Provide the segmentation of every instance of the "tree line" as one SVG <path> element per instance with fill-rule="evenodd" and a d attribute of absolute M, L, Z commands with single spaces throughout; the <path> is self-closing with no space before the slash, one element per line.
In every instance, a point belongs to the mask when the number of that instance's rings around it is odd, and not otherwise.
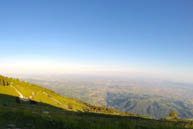
<path fill-rule="evenodd" d="M 10 85 L 9 81 L 10 80 L 2 76 L 0 76 L 0 86 L 9 86 Z"/>

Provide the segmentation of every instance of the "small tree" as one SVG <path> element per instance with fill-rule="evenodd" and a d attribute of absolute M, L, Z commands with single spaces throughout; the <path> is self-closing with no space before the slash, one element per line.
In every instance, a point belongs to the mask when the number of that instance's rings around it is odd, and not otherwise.
<path fill-rule="evenodd" d="M 0 81 L 0 85 L 3 85 L 3 82 L 1 78 Z"/>
<path fill-rule="evenodd" d="M 169 117 L 176 118 L 178 118 L 178 112 L 174 111 L 172 111 L 171 113 L 170 111 Z"/>
<path fill-rule="evenodd" d="M 6 84 L 4 79 L 3 82 L 3 86 L 7 86 L 4 84 Z"/>

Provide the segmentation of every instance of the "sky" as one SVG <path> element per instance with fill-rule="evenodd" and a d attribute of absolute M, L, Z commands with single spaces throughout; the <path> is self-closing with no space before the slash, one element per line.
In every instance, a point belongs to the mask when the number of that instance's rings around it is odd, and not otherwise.
<path fill-rule="evenodd" d="M 2 0 L 0 3 L 0 71 L 2 74 L 9 73 L 75 73 L 121 75 L 127 76 L 130 75 L 148 76 L 160 78 L 174 79 L 181 81 L 193 82 L 193 0 L 16 0 Z"/>

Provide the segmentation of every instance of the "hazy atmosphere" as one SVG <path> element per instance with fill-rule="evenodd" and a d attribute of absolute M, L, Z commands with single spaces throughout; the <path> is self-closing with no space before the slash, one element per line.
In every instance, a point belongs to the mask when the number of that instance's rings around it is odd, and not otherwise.
<path fill-rule="evenodd" d="M 31 1 L 22 0 L 18 1 L 0 1 L 0 14 L 1 18 L 0 23 L 0 56 L 1 60 L 0 67 L 0 71 L 4 73 L 30 74 L 33 73 L 68 74 L 85 74 L 133 76 L 150 77 L 187 82 L 193 82 L 192 78 L 193 76 L 191 69 L 193 69 L 192 51 L 193 47 L 193 2 L 190 0 L 174 0 L 166 1 L 162 0 L 134 1 L 97 0 L 89 1 L 90 0 L 72 2 L 60 0 L 55 1 L 49 0 L 35 0 Z"/>
<path fill-rule="evenodd" d="M 193 0 L 11 0 L 0 0 L 0 129 L 193 129 Z"/>

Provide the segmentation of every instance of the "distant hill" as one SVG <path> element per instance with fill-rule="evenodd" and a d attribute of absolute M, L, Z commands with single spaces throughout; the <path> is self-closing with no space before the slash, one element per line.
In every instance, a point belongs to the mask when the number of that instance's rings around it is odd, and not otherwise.
<path fill-rule="evenodd" d="M 25 101 L 26 101 L 30 100 L 47 104 L 60 108 L 71 111 L 82 112 L 93 112 L 107 114 L 126 115 L 128 115 L 126 113 L 122 113 L 112 109 L 97 106 L 93 106 L 89 104 L 79 101 L 75 100 L 75 99 L 63 96 L 60 95 L 52 91 L 42 87 L 32 84 L 28 83 L 24 81 L 20 81 L 19 79 L 15 79 L 6 77 L 0 76 L 0 94 L 4 94 L 14 96 L 16 96 Z"/>
<path fill-rule="evenodd" d="M 116 109 L 123 112 L 131 112 L 137 114 L 152 116 L 157 119 L 163 118 L 167 116 L 172 111 L 176 111 L 179 113 L 179 117 L 182 118 L 189 118 L 189 119 L 193 118 L 193 104 L 189 102 L 176 99 L 167 98 L 167 97 L 158 96 L 154 95 L 155 96 L 147 95 L 130 94 L 126 93 L 125 94 L 117 93 L 107 93 L 107 103 L 108 107 Z"/>
<path fill-rule="evenodd" d="M 173 82 L 168 81 L 142 80 L 131 80 L 127 79 L 123 80 L 108 78 L 104 78 L 100 79 L 100 78 L 79 77 L 70 78 L 66 77 L 62 78 L 62 76 L 52 77 L 53 80 L 46 78 L 40 76 L 39 79 L 25 79 L 28 81 L 37 84 L 41 85 L 46 88 L 51 89 L 60 94 L 74 98 L 94 105 L 103 106 L 115 109 L 122 112 L 128 112 L 136 114 L 152 116 L 154 118 L 158 119 L 162 118 L 167 117 L 170 112 L 174 110 L 178 112 L 180 118 L 187 119 L 193 119 L 193 84 L 189 84 Z"/>
<path fill-rule="evenodd" d="M 8 129 L 6 128 L 14 129 L 18 128 L 19 129 L 174 129 L 178 129 L 193 128 L 193 121 L 185 121 L 178 118 L 174 118 L 158 120 L 151 119 L 150 117 L 141 116 L 133 114 L 119 112 L 115 110 L 107 108 L 95 106 L 67 97 L 62 96 L 50 90 L 16 79 L 0 76 L 0 129 Z"/>

